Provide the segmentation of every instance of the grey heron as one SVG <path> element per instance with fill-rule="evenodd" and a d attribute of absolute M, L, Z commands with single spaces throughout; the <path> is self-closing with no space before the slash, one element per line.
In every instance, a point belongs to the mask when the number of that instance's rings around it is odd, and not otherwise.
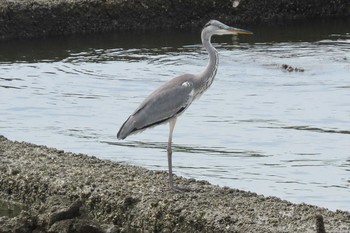
<path fill-rule="evenodd" d="M 169 185 L 172 190 L 178 191 L 182 189 L 174 185 L 172 171 L 172 140 L 173 132 L 177 118 L 186 110 L 195 99 L 197 99 L 209 88 L 213 81 L 217 71 L 219 59 L 218 58 L 218 53 L 211 43 L 211 37 L 214 35 L 224 35 L 253 34 L 249 31 L 228 26 L 216 20 L 211 20 L 203 27 L 201 34 L 202 44 L 209 54 L 209 61 L 204 71 L 198 74 L 185 74 L 174 78 L 166 82 L 150 94 L 127 119 L 121 127 L 117 135 L 117 139 L 124 139 L 130 135 L 161 124 L 169 122 L 169 127 L 170 125 L 167 149 L 169 180 Z"/>

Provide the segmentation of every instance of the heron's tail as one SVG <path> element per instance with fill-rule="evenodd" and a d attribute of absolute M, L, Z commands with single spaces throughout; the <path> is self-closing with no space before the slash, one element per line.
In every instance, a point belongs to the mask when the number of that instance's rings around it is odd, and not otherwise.
<path fill-rule="evenodd" d="M 121 127 L 118 133 L 117 134 L 117 138 L 120 139 L 124 139 L 128 136 L 134 131 L 135 131 L 135 128 L 133 123 L 132 116 L 130 116 L 124 123 Z"/>

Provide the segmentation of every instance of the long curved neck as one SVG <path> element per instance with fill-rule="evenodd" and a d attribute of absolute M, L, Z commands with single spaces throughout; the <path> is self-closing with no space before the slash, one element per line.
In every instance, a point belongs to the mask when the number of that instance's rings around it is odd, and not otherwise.
<path fill-rule="evenodd" d="M 213 47 L 210 40 L 211 40 L 211 35 L 207 36 L 202 31 L 202 43 L 204 47 L 207 51 L 209 55 L 209 60 L 207 65 L 204 71 L 201 73 L 197 75 L 196 81 L 197 96 L 199 97 L 205 90 L 209 88 L 213 81 L 215 77 L 217 71 L 219 60 L 218 54 L 217 50 Z"/>

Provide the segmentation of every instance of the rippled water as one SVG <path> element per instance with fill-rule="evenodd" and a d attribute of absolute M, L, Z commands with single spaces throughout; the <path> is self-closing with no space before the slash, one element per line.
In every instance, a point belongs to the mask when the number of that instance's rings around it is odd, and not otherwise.
<path fill-rule="evenodd" d="M 255 32 L 254 36 L 236 38 L 224 37 L 212 39 L 220 54 L 220 64 L 216 79 L 210 89 L 179 118 L 174 133 L 174 171 L 177 175 L 207 180 L 212 183 L 280 197 L 297 203 L 304 202 L 334 209 L 350 210 L 350 21 L 336 20 L 328 22 L 307 23 L 303 22 L 294 25 L 247 28 Z M 22 140 L 76 152 L 81 152 L 116 161 L 143 166 L 152 169 L 167 170 L 165 147 L 168 135 L 168 126 L 164 125 L 131 137 L 123 141 L 118 141 L 115 136 L 120 126 L 129 115 L 148 94 L 162 83 L 180 74 L 200 72 L 207 63 L 207 55 L 200 45 L 199 31 L 189 32 L 144 32 L 62 38 L 39 40 L 0 42 L 0 134 L 14 140 Z M 289 72 L 283 68 L 284 64 L 303 70 Z"/>

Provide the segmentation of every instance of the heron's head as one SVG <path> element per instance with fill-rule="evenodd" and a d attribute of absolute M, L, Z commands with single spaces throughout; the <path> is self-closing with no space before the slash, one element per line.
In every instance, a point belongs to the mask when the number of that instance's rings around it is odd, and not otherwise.
<path fill-rule="evenodd" d="M 229 35 L 229 34 L 233 35 L 244 34 L 248 35 L 249 34 L 253 34 L 252 32 L 242 29 L 231 27 L 224 24 L 216 20 L 210 20 L 204 27 L 202 31 L 202 34 L 209 36 L 209 37 L 213 35 Z"/>

